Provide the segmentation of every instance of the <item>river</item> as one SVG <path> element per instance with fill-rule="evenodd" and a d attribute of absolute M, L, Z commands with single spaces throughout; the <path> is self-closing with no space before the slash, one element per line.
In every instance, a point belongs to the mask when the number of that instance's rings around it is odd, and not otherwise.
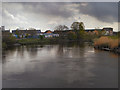
<path fill-rule="evenodd" d="M 3 78 L 2 82 L 3 84 L 3 88 L 117 88 L 118 86 L 118 57 L 120 57 L 116 54 L 105 51 L 103 51 L 95 50 L 92 45 L 91 47 L 88 43 L 79 44 L 70 43 L 66 44 L 46 45 L 34 45 L 20 46 L 9 48 L 8 50 L 4 50 L 2 56 L 2 66 L 3 74 L 2 72 Z"/>

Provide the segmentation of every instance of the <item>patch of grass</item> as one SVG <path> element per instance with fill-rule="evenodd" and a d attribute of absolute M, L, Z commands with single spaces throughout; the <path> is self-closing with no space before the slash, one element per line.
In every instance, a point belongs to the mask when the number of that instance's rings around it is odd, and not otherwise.
<path fill-rule="evenodd" d="M 45 38 L 41 40 L 42 39 L 35 39 L 31 38 L 29 39 L 21 39 L 17 41 L 18 43 L 24 45 L 22 44 L 27 44 L 25 45 L 30 44 L 48 44 L 53 40 L 49 38 Z"/>
<path fill-rule="evenodd" d="M 24 44 L 35 44 L 40 42 L 40 39 L 21 39 L 17 41 L 19 42 L 17 43 Z"/>
<path fill-rule="evenodd" d="M 114 39 L 118 39 L 118 35 L 113 35 L 115 36 L 108 36 L 109 38 Z"/>

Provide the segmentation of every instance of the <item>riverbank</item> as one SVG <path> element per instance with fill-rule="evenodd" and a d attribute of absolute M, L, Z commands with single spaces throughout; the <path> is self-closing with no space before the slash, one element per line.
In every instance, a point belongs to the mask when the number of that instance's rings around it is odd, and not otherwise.
<path fill-rule="evenodd" d="M 73 42 L 80 43 L 87 42 L 83 40 L 76 41 L 78 40 L 61 39 L 59 38 L 49 38 L 37 39 L 31 38 L 29 39 L 16 39 L 14 43 L 12 44 L 7 44 L 3 42 L 2 44 L 2 48 L 5 49 L 6 49 L 10 47 L 18 46 L 23 45 L 34 45 L 38 44 L 42 45 L 51 44 L 62 44 L 69 43 L 69 44 Z M 92 40 L 88 42 L 93 44 L 90 45 L 93 45 L 95 49 L 101 49 L 99 50 L 109 51 L 113 52 L 118 53 L 120 54 L 120 49 L 118 48 L 120 45 L 120 41 L 117 36 L 103 36 L 99 38 L 96 38 L 94 41 Z"/>
<path fill-rule="evenodd" d="M 4 42 L 2 44 L 2 48 L 4 49 L 14 46 L 27 45 L 36 45 L 41 44 L 39 45 L 52 44 L 61 44 L 74 42 L 79 43 L 83 43 L 82 39 L 81 41 L 73 40 L 64 39 L 56 38 L 48 38 L 38 39 L 40 38 L 36 39 L 32 38 L 28 39 L 24 38 L 26 39 L 16 39 L 14 43 L 10 44 L 8 44 Z"/>
<path fill-rule="evenodd" d="M 94 48 L 96 49 L 100 49 L 101 50 L 114 52 L 120 54 L 120 47 L 119 49 L 120 45 L 120 39 L 117 38 L 119 37 L 113 36 L 104 36 L 100 37 L 100 38 L 95 40 L 94 43 Z"/>

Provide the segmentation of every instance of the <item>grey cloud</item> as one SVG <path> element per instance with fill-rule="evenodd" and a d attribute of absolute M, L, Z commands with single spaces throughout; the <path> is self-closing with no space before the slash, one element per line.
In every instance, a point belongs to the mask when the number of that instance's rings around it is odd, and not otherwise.
<path fill-rule="evenodd" d="M 42 2 L 31 2 L 33 3 L 29 2 L 23 2 L 25 3 L 20 3 L 23 7 L 23 9 L 24 7 L 23 12 L 32 13 L 34 13 L 39 15 L 44 14 L 50 16 L 57 17 L 68 18 L 74 15 L 74 12 L 73 12 L 68 8 L 66 6 L 67 3 L 61 2 L 57 3 L 53 2 L 55 3 L 47 2 L 48 3 Z"/>
<path fill-rule="evenodd" d="M 112 23 L 113 22 L 117 22 L 118 20 L 118 3 L 116 2 L 98 2 L 100 3 L 96 2 L 86 3 L 88 5 L 86 6 L 81 5 L 84 3 L 80 2 L 76 2 L 76 4 L 80 4 L 78 5 L 80 6 L 75 8 L 73 5 L 72 9 L 75 9 L 81 11 L 78 13 L 81 13 L 89 15 L 94 17 L 101 21 L 106 22 Z M 26 2 L 28 3 L 22 3 L 26 11 L 27 11 L 38 14 L 45 14 L 50 16 L 50 15 L 54 17 L 58 17 L 67 18 L 74 16 L 75 12 L 68 8 L 70 7 L 66 6 L 69 4 L 73 4 L 71 2 L 67 3 L 69 2 L 65 3 L 67 2 L 56 2 L 52 3 L 50 2 L 46 3 L 42 2 L 30 3 Z"/>
<path fill-rule="evenodd" d="M 29 24 L 35 22 L 33 23 L 38 25 L 44 23 L 45 26 L 47 23 L 47 22 L 51 21 L 55 21 L 60 23 L 63 20 L 67 20 L 67 18 L 74 16 L 74 12 L 73 12 L 68 8 L 65 6 L 69 3 L 49 3 L 51 2 L 46 3 L 32 2 L 33 3 L 29 2 L 25 3 L 26 2 L 22 3 L 5 3 L 4 1 L 3 6 L 3 11 L 2 9 L 3 18 L 3 23 L 4 25 L 7 24 L 6 26 L 9 25 L 10 27 L 10 23 L 12 25 L 17 25 L 18 23 L 18 26 L 21 26 L 20 20 L 22 20 L 21 21 L 25 19 L 22 19 L 21 18 L 21 17 L 17 17 L 21 15 L 22 17 L 23 18 L 23 16 L 28 20 L 25 20 L 25 21 L 29 23 Z M 44 20 L 43 22 L 43 19 L 47 19 L 47 21 L 46 24 Z M 15 17 L 14 19 L 16 20 L 13 20 L 13 18 L 14 16 Z M 41 22 L 41 18 L 43 18 L 42 21 Z M 25 25 L 28 26 L 28 24 Z"/>
<path fill-rule="evenodd" d="M 14 7 L 13 7 L 14 9 L 9 9 L 9 10 L 12 14 L 16 15 L 16 13 L 20 13 L 20 12 L 24 13 L 28 13 L 29 15 L 32 14 L 39 16 L 40 15 L 45 15 L 50 16 L 55 18 L 59 17 L 64 18 L 68 18 L 74 16 L 75 14 L 74 10 L 79 10 L 79 13 L 81 13 L 89 15 L 94 17 L 101 21 L 106 22 L 112 23 L 113 22 L 117 22 L 118 18 L 118 5 L 116 1 L 116 3 L 114 2 L 98 2 L 100 3 L 96 2 L 87 3 L 86 2 L 87 6 L 80 5 L 84 3 L 79 2 L 73 3 L 77 5 L 79 4 L 79 7 L 74 7 L 74 6 L 70 8 L 66 5 L 70 4 L 74 4 L 70 2 L 69 3 L 63 2 L 46 2 L 48 3 L 44 2 L 22 2 L 24 3 L 11 3 Z M 14 8 L 15 7 L 18 5 L 16 4 L 20 4 L 21 6 L 21 11 L 17 8 Z M 70 9 L 72 8 L 73 10 Z M 17 9 L 19 10 L 16 10 Z"/>
<path fill-rule="evenodd" d="M 22 26 L 27 27 L 31 25 L 32 26 L 42 27 L 43 25 L 43 29 L 45 27 L 47 27 L 47 23 L 51 24 L 50 25 L 50 26 L 54 26 L 54 23 L 64 24 L 67 25 L 68 23 L 72 23 L 74 21 L 73 17 L 78 16 L 82 14 L 84 15 L 85 14 L 93 17 L 96 18 L 101 21 L 104 22 L 110 23 L 118 21 L 117 20 L 117 3 L 93 3 L 95 2 L 87 3 L 83 3 L 79 2 L 75 3 L 69 2 L 46 2 L 21 2 L 17 3 L 17 2 L 12 3 L 4 2 L 2 6 L 3 8 L 3 20 L 4 25 L 13 27 L 14 26 Z M 5 13 L 5 9 L 7 12 L 9 13 Z M 76 11 L 80 11 L 78 12 L 76 14 Z M 14 18 L 12 20 L 12 17 L 16 17 Z M 72 19 L 69 21 L 67 20 Z M 26 23 L 26 24 L 24 23 L 25 21 Z M 92 22 L 91 20 L 90 23 Z M 88 5 L 85 5 L 86 4 Z M 16 20 L 13 20 L 14 19 Z M 42 26 L 39 26 L 40 25 Z"/>
<path fill-rule="evenodd" d="M 96 18 L 101 21 L 106 22 L 112 23 L 113 22 L 117 22 L 118 20 L 118 3 L 116 2 L 98 2 L 100 3 L 96 2 L 90 2 L 92 3 L 87 3 L 86 2 L 87 6 L 81 6 L 80 4 L 79 8 L 79 12 L 85 14 L 92 16 Z M 77 2 L 76 4 L 78 4 Z"/>

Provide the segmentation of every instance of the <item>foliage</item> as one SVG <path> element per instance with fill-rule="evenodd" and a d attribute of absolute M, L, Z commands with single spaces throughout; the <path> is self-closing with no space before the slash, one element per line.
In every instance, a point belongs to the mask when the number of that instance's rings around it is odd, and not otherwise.
<path fill-rule="evenodd" d="M 44 35 L 39 35 L 39 37 L 42 41 L 45 37 Z"/>
<path fill-rule="evenodd" d="M 71 26 L 72 30 L 74 30 L 77 37 L 77 40 L 82 40 L 85 34 L 85 27 L 83 22 L 73 22 L 73 24 Z"/>
<path fill-rule="evenodd" d="M 19 39 L 20 37 L 19 30 L 17 28 L 15 34 L 16 34 Z"/>
<path fill-rule="evenodd" d="M 114 39 L 118 39 L 118 35 L 114 35 L 112 36 L 108 36 L 109 38 Z"/>
<path fill-rule="evenodd" d="M 29 34 L 28 36 L 28 32 L 25 37 L 26 38 L 28 38 Z"/>
<path fill-rule="evenodd" d="M 85 30 L 85 27 L 83 22 L 73 22 L 71 26 L 72 30 Z"/>
<path fill-rule="evenodd" d="M 18 40 L 18 43 L 23 44 L 28 44 L 39 43 L 41 41 L 38 39 L 34 39 L 30 38 L 32 39 L 22 39 Z"/>
<path fill-rule="evenodd" d="M 93 41 L 96 37 L 96 35 L 94 34 L 85 33 L 84 38 L 84 40 L 89 42 L 93 42 Z"/>
<path fill-rule="evenodd" d="M 23 45 L 26 44 L 26 45 L 29 44 L 45 44 L 50 43 L 51 40 L 48 38 L 39 39 L 38 37 L 38 39 L 34 38 L 24 38 L 26 39 L 22 39 L 18 40 L 18 43 Z"/>
<path fill-rule="evenodd" d="M 31 27 L 29 28 L 27 29 L 29 30 L 37 30 L 35 28 Z"/>
<path fill-rule="evenodd" d="M 2 42 L 6 43 L 7 45 L 11 45 L 15 43 L 16 42 L 16 38 L 13 36 L 12 36 L 11 32 L 9 35 L 5 36 L 2 37 Z"/>
<path fill-rule="evenodd" d="M 69 32 L 67 36 L 69 40 L 75 40 L 77 37 L 75 33 L 73 32 Z"/>
<path fill-rule="evenodd" d="M 55 27 L 55 32 L 56 30 L 59 31 L 68 30 L 69 28 L 65 25 L 59 25 Z"/>

